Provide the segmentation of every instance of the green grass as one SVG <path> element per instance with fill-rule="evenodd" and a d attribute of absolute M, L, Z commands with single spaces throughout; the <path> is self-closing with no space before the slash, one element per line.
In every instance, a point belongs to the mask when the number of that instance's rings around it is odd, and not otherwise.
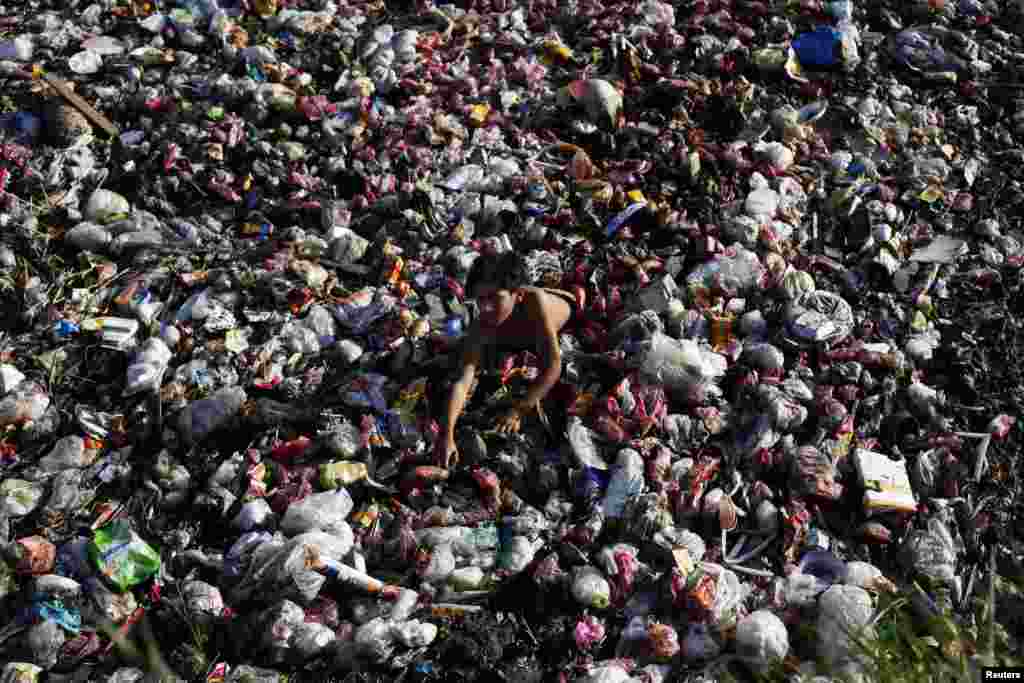
<path fill-rule="evenodd" d="M 914 605 L 914 592 L 924 593 L 924 589 L 915 584 L 894 595 L 879 595 L 873 623 L 874 632 L 869 638 L 862 634 L 851 634 L 865 677 L 848 677 L 837 671 L 830 672 L 824 662 L 817 662 L 817 675 L 831 676 L 834 681 L 860 680 L 875 683 L 976 683 L 980 678 L 980 668 L 986 666 L 1020 666 L 1024 663 L 1009 633 L 996 618 L 997 592 L 1000 602 L 1011 597 L 1021 598 L 1024 594 L 1016 585 L 994 576 L 993 580 L 973 600 L 969 608 L 959 613 L 947 610 L 927 618 Z M 792 683 L 803 679 L 793 676 L 794 670 L 781 662 L 765 670 L 754 672 L 733 666 L 721 679 L 738 683 Z M 801 625 L 798 630 L 801 641 L 814 643 L 814 625 Z"/>

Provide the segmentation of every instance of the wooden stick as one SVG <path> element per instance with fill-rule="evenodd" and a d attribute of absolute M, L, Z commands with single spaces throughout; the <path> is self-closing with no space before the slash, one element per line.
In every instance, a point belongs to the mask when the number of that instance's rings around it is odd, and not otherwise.
<path fill-rule="evenodd" d="M 120 134 L 118 128 L 106 117 L 72 90 L 60 79 L 44 72 L 42 79 L 53 88 L 67 101 L 77 109 L 93 123 L 113 138 L 118 138 Z"/>

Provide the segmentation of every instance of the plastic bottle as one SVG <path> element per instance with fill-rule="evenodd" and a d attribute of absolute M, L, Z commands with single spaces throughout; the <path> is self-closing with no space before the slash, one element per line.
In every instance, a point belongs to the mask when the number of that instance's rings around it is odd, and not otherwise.
<path fill-rule="evenodd" d="M 11 40 L 0 43 L 0 59 L 9 60 L 7 59 L 23 62 L 27 62 L 33 59 L 34 51 L 34 43 L 31 36 L 19 36 Z"/>
<path fill-rule="evenodd" d="M 628 501 L 643 492 L 645 483 L 644 462 L 638 451 L 626 448 L 620 451 L 605 495 L 602 504 L 605 517 L 614 519 L 622 517 Z"/>

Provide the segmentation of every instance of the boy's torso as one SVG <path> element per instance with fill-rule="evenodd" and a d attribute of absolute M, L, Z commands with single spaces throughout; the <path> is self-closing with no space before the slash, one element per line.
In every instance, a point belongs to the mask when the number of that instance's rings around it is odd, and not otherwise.
<path fill-rule="evenodd" d="M 531 318 L 526 305 L 521 304 L 516 307 L 511 316 L 494 330 L 480 329 L 480 343 L 483 351 L 492 350 L 500 352 L 522 351 L 526 350 L 537 351 L 544 340 L 543 322 Z M 550 307 L 560 330 L 572 318 L 573 308 L 562 296 L 572 297 L 571 293 L 553 289 L 531 287 L 523 289 L 541 294 L 541 306 Z"/>

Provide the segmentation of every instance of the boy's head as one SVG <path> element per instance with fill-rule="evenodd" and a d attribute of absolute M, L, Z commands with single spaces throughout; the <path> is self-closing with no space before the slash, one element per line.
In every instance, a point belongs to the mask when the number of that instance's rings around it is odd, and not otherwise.
<path fill-rule="evenodd" d="M 474 261 L 467 278 L 466 294 L 477 301 L 481 323 L 487 326 L 498 326 L 508 318 L 521 297 L 521 289 L 530 283 L 525 262 L 518 252 L 510 251 L 499 254 L 483 254 Z"/>

